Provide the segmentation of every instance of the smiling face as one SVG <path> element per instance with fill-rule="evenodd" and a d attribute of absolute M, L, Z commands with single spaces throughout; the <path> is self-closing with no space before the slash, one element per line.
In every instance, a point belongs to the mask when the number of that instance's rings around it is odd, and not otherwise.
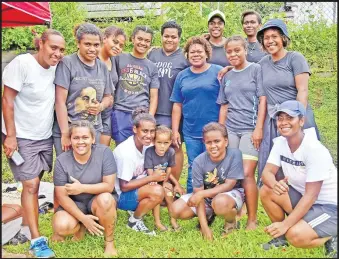
<path fill-rule="evenodd" d="M 82 58 L 85 61 L 89 62 L 94 61 L 97 57 L 99 53 L 101 47 L 101 43 L 99 35 L 85 34 L 84 34 L 81 39 L 77 44 L 77 46 L 79 50 L 79 54 Z"/>
<path fill-rule="evenodd" d="M 222 133 L 218 130 L 212 130 L 207 132 L 206 132 L 203 137 L 204 142 L 206 149 L 207 152 L 212 160 L 213 161 L 220 161 L 225 157 L 226 153 L 226 148 L 228 144 L 228 139 L 224 137 Z"/>
<path fill-rule="evenodd" d="M 261 25 L 258 21 L 258 17 L 254 14 L 249 14 L 244 17 L 243 26 L 243 30 L 248 37 L 253 36 L 255 36 Z"/>
<path fill-rule="evenodd" d="M 65 49 L 65 41 L 61 36 L 50 34 L 47 39 L 44 43 L 41 39 L 39 42 L 39 50 L 42 54 L 43 60 L 45 66 L 53 66 L 57 65 L 62 58 L 63 58 Z"/>
<path fill-rule="evenodd" d="M 280 112 L 277 117 L 277 127 L 280 134 L 285 137 L 291 137 L 299 133 L 303 126 L 305 121 L 303 116 L 302 118 L 297 117 L 293 117 L 284 112 Z"/>
<path fill-rule="evenodd" d="M 226 46 L 226 56 L 232 66 L 233 66 L 237 69 L 241 69 L 244 65 L 246 61 L 246 55 L 247 53 L 244 47 L 244 43 L 242 41 L 238 40 L 233 40 L 229 42 L 228 42 Z"/>
<path fill-rule="evenodd" d="M 264 48 L 266 49 L 269 54 L 274 55 L 278 53 L 282 50 L 284 49 L 283 44 L 283 40 L 279 30 L 274 28 L 269 28 L 264 31 L 263 40 L 264 44 Z"/>
<path fill-rule="evenodd" d="M 139 30 L 132 39 L 133 47 L 133 54 L 138 57 L 144 57 L 149 49 L 151 45 L 152 38 L 152 34 L 141 30 Z"/>
<path fill-rule="evenodd" d="M 162 36 L 162 43 L 163 49 L 167 52 L 173 52 L 178 49 L 180 39 L 178 33 L 178 29 L 174 28 L 166 28 Z"/>
<path fill-rule="evenodd" d="M 156 126 L 153 122 L 145 120 L 141 120 L 139 125 L 138 127 L 134 126 L 133 127 L 133 133 L 134 131 L 136 141 L 144 146 L 146 146 L 150 145 L 153 141 L 155 137 L 155 132 Z"/>
<path fill-rule="evenodd" d="M 188 54 L 188 60 L 193 67 L 199 68 L 203 66 L 207 63 L 207 54 L 202 44 L 193 44 L 189 47 Z"/>
<path fill-rule="evenodd" d="M 214 38 L 218 38 L 222 37 L 224 31 L 224 27 L 225 25 L 223 21 L 223 20 L 218 17 L 213 17 L 208 23 L 208 29 L 210 36 Z"/>
<path fill-rule="evenodd" d="M 96 143 L 95 142 L 95 138 L 91 133 L 90 129 L 86 127 L 75 127 L 77 128 L 73 128 L 71 135 L 71 143 L 73 151 L 76 155 L 83 156 L 88 155 L 91 150 L 92 144 Z"/>
<path fill-rule="evenodd" d="M 156 153 L 160 156 L 164 156 L 169 147 L 170 147 L 171 143 L 171 137 L 169 133 L 157 133 L 156 136 L 154 144 L 155 145 L 155 149 Z"/>
<path fill-rule="evenodd" d="M 126 39 L 125 38 L 123 35 L 118 35 L 116 36 L 112 35 L 107 38 L 103 38 L 105 39 L 103 41 L 105 50 L 109 55 L 110 56 L 115 56 L 119 55 L 123 51 L 125 44 Z"/>

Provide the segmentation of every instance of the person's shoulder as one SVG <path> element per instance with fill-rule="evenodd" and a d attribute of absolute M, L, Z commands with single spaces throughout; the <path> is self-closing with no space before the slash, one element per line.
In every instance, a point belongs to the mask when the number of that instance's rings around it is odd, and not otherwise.
<path fill-rule="evenodd" d="M 111 149 L 107 146 L 99 143 L 94 145 L 93 144 L 93 149 L 97 151 L 104 152 L 108 150 L 111 151 Z"/>
<path fill-rule="evenodd" d="M 114 156 L 122 156 L 122 154 L 125 158 L 125 156 L 129 157 L 132 152 L 131 151 L 131 147 L 133 143 L 131 142 L 134 142 L 133 137 L 134 136 L 131 136 L 124 141 L 119 144 L 113 151 Z"/>
<path fill-rule="evenodd" d="M 145 154 L 151 154 L 155 153 L 155 146 L 151 146 L 147 148 L 146 147 Z"/>
<path fill-rule="evenodd" d="M 34 57 L 33 55 L 29 53 L 24 53 L 26 54 L 20 54 L 16 56 L 13 60 L 17 60 L 21 62 L 29 62 L 33 61 Z"/>
<path fill-rule="evenodd" d="M 270 55 L 264 55 L 266 56 L 262 57 L 260 61 L 259 60 L 257 64 L 261 65 L 265 63 L 269 62 L 270 58 Z"/>
<path fill-rule="evenodd" d="M 63 57 L 60 61 L 60 63 L 62 63 L 68 66 L 72 64 L 74 65 L 75 64 L 79 63 L 79 61 L 76 53 L 74 53 Z"/>
<path fill-rule="evenodd" d="M 96 59 L 97 65 L 100 70 L 103 69 L 108 71 L 106 64 L 101 60 L 98 58 Z"/>
<path fill-rule="evenodd" d="M 301 53 L 297 51 L 288 51 L 287 54 L 288 55 L 290 59 L 297 58 L 303 58 L 305 59 L 304 55 Z"/>
<path fill-rule="evenodd" d="M 192 73 L 191 72 L 190 67 L 188 67 L 184 69 L 178 73 L 177 78 L 180 78 L 188 75 Z"/>
<path fill-rule="evenodd" d="M 205 164 L 206 164 L 206 159 L 209 159 L 208 153 L 206 151 L 200 154 L 195 158 L 193 163 L 196 163 L 200 165 L 201 166 Z"/>
<path fill-rule="evenodd" d="M 72 150 L 67 150 L 69 151 L 63 152 L 55 159 L 58 161 L 62 164 L 63 164 L 67 161 L 69 161 L 73 159 Z"/>
<path fill-rule="evenodd" d="M 210 64 L 212 69 L 219 72 L 222 68 L 223 70 L 223 67 L 219 65 L 215 64 L 211 64 L 213 63 Z"/>

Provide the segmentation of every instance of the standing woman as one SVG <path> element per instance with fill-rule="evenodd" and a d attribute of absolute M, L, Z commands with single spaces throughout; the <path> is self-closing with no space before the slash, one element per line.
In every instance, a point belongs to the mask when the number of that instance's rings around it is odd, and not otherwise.
<path fill-rule="evenodd" d="M 24 225 L 28 224 L 32 239 L 31 240 L 30 251 L 34 256 L 39 258 L 54 257 L 54 253 L 48 246 L 46 237 L 41 236 L 38 227 L 38 194 L 41 177 L 42 178 L 44 171 L 51 171 L 53 160 L 53 141 L 52 137 L 53 116 L 55 97 L 55 87 L 53 83 L 55 75 L 56 66 L 63 56 L 65 45 L 65 41 L 61 33 L 55 30 L 47 29 L 35 43 L 38 52 L 33 55 L 28 53 L 15 57 L 5 68 L 3 72 L 3 78 L 4 90 L 2 100 L 2 141 L 5 153 L 10 167 L 16 181 L 21 181 L 23 186 L 21 197 L 21 203 L 24 212 L 23 223 Z M 16 149 L 23 158 L 24 163 L 20 165 L 16 165 L 11 158 Z"/>
<path fill-rule="evenodd" d="M 205 124 L 213 121 L 217 122 L 219 113 L 220 106 L 216 102 L 220 86 L 217 77 L 218 72 L 222 67 L 218 65 L 207 63 L 212 53 L 212 49 L 207 40 L 202 37 L 191 37 L 187 42 L 184 48 L 185 55 L 191 65 L 179 73 L 176 79 L 170 101 L 174 102 L 172 112 L 173 145 L 177 145 L 181 143 L 179 131 L 179 124 L 182 115 L 183 117 L 183 132 L 188 158 L 189 165 L 187 183 L 187 193 L 193 193 L 192 178 L 192 164 L 194 159 L 200 154 L 206 150 L 202 138 L 202 129 Z"/>
<path fill-rule="evenodd" d="M 266 52 L 262 50 L 262 45 L 258 42 L 257 37 L 257 33 L 260 28 L 262 24 L 262 19 L 259 13 L 253 10 L 249 10 L 244 12 L 243 12 L 241 16 L 241 21 L 243 28 L 243 30 L 247 37 L 246 40 L 248 43 L 248 49 L 246 58 L 248 60 L 246 61 L 258 63 L 267 53 Z"/>
<path fill-rule="evenodd" d="M 110 26 L 105 29 L 104 33 L 103 42 L 103 46 L 99 53 L 99 59 L 105 63 L 110 74 L 113 83 L 112 94 L 113 95 L 115 90 L 115 86 L 117 86 L 118 82 L 118 76 L 116 67 L 115 62 L 115 56 L 121 54 L 126 42 L 126 35 L 123 30 L 115 26 Z M 100 143 L 105 145 L 110 146 L 111 136 L 112 136 L 111 123 L 111 119 L 112 107 L 109 107 L 101 113 L 103 128 L 100 139 Z"/>
<path fill-rule="evenodd" d="M 242 185 L 245 191 L 245 199 L 248 212 L 247 229 L 255 229 L 257 224 L 258 191 L 255 179 L 255 170 L 257 166 L 258 156 L 258 152 L 263 136 L 263 124 L 265 119 L 266 109 L 266 98 L 262 86 L 262 76 L 260 64 L 251 63 L 246 60 L 247 48 L 247 43 L 243 37 L 239 36 L 232 36 L 226 40 L 225 47 L 226 51 L 226 55 L 230 63 L 234 68 L 223 77 L 217 103 L 221 105 L 219 116 L 219 123 L 227 126 L 229 147 L 234 148 L 239 148 L 242 152 L 244 172 L 245 177 L 242 181 Z"/>
<path fill-rule="evenodd" d="M 118 83 L 115 94 L 112 116 L 112 136 L 117 145 L 128 138 L 128 137 L 133 135 L 133 130 L 132 111 L 138 107 L 142 106 L 148 109 L 150 114 L 154 116 L 158 103 L 158 91 L 159 87 L 158 70 L 155 64 L 146 58 L 147 52 L 150 48 L 153 37 L 153 32 L 148 26 L 136 26 L 132 34 L 131 38 L 133 45 L 132 53 L 123 53 L 115 58 L 118 77 Z"/>
<path fill-rule="evenodd" d="M 56 104 L 55 106 L 57 118 L 54 123 L 53 130 L 54 144 L 57 156 L 64 151 L 69 150 L 71 145 L 70 138 L 68 133 L 69 123 L 76 120 L 87 120 L 92 123 L 96 131 L 96 143 L 99 143 L 100 137 L 102 130 L 101 112 L 108 107 L 112 105 L 113 100 L 112 95 L 113 86 L 106 66 L 101 60 L 97 59 L 102 41 L 102 37 L 99 28 L 92 24 L 88 23 L 83 23 L 75 28 L 75 35 L 77 42 L 78 52 L 65 57 L 61 60 L 57 68 L 54 83 L 56 86 Z"/>
<path fill-rule="evenodd" d="M 290 100 L 296 100 L 302 103 L 306 110 L 304 129 L 315 127 L 318 139 L 320 139 L 318 130 L 315 121 L 312 109 L 308 102 L 308 82 L 311 72 L 308 64 L 305 58 L 301 53 L 294 51 L 287 51 L 286 48 L 290 40 L 286 25 L 281 19 L 270 19 L 258 33 L 257 37 L 263 48 L 270 54 L 266 56 L 258 63 L 261 65 L 263 73 L 263 86 L 267 99 L 267 113 L 264 125 L 264 137 L 259 152 L 258 172 L 259 174 L 258 180 L 259 180 L 273 145 L 273 138 L 277 137 L 278 133 L 276 123 L 276 119 L 273 115 L 279 105 L 284 102 Z M 282 178 L 282 172 L 280 169 L 276 177 Z"/>

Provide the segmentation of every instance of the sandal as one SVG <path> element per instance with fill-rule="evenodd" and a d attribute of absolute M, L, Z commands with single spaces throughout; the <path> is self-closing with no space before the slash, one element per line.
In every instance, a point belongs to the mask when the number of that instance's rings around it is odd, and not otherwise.
<path fill-rule="evenodd" d="M 235 230 L 238 229 L 240 229 L 240 222 L 238 221 L 235 222 L 237 223 L 226 223 L 222 232 L 221 237 L 224 238 L 229 234 Z"/>

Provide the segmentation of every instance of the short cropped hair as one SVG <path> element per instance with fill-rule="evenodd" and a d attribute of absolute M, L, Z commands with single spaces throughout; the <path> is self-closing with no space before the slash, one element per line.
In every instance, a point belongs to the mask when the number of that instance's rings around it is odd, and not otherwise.
<path fill-rule="evenodd" d="M 178 35 L 180 39 L 182 33 L 182 29 L 180 25 L 179 25 L 174 21 L 168 21 L 164 23 L 161 28 L 161 35 L 165 34 L 164 33 L 164 30 L 168 28 L 173 28 L 178 30 Z"/>
<path fill-rule="evenodd" d="M 84 120 L 78 120 L 76 121 L 72 121 L 69 127 L 69 136 L 70 138 L 72 134 L 74 129 L 77 128 L 81 127 L 88 128 L 90 131 L 91 136 L 95 139 L 95 131 L 94 127 L 90 121 Z"/>
<path fill-rule="evenodd" d="M 245 23 L 244 22 L 244 18 L 248 15 L 256 15 L 257 19 L 259 24 L 262 24 L 262 19 L 259 13 L 253 10 L 246 10 L 248 11 L 244 11 L 241 15 L 241 24 Z"/>

